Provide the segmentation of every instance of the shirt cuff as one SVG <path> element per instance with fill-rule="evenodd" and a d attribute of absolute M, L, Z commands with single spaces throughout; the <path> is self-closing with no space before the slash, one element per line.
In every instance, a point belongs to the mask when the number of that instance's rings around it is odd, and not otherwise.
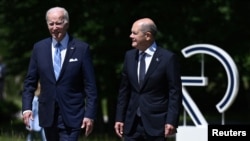
<path fill-rule="evenodd" d="M 26 110 L 21 114 L 24 114 L 28 112 L 33 112 L 30 110 Z"/>

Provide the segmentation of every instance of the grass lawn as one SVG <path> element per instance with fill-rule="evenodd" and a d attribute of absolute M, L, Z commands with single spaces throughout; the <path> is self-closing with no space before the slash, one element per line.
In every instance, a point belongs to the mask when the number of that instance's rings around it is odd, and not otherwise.
<path fill-rule="evenodd" d="M 7 123 L 5 124 L 10 126 L 1 126 L 0 129 L 0 141 L 26 141 L 26 137 L 28 133 L 29 132 L 25 129 L 24 125 L 21 120 L 10 123 Z M 79 140 L 77 141 L 122 141 L 122 139 L 118 138 L 115 133 L 113 135 L 101 134 L 93 132 L 94 133 L 91 133 L 89 137 L 86 137 L 83 135 L 84 133 L 81 134 Z M 172 137 L 167 140 L 169 141 L 175 141 L 175 139 L 176 138 Z M 37 139 L 33 141 L 42 141 L 38 138 L 41 136 L 37 135 L 36 134 Z"/>
<path fill-rule="evenodd" d="M 9 123 L 7 123 L 1 124 L 0 129 L 0 141 L 25 141 L 26 139 L 27 134 L 28 136 L 28 131 L 26 130 L 24 125 L 22 121 L 20 120 L 16 120 Z M 98 134 L 94 132 L 88 137 L 85 137 L 83 134 L 85 133 L 82 133 L 79 139 L 79 141 L 121 141 L 115 134 L 112 136 L 111 136 L 104 134 Z M 36 134 L 37 139 L 33 141 L 42 141 L 38 138 L 41 136 L 37 135 Z"/>

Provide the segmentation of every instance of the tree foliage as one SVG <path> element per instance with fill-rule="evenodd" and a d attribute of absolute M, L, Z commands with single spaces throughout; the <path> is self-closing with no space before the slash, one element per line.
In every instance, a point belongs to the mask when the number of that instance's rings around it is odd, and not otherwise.
<path fill-rule="evenodd" d="M 118 92 L 120 73 L 124 55 L 126 50 L 131 49 L 129 36 L 132 23 L 138 18 L 149 17 L 153 19 L 157 25 L 159 30 L 157 41 L 162 47 L 167 48 L 177 53 L 180 57 L 183 75 L 199 74 L 200 66 L 199 57 L 194 57 L 189 59 L 185 58 L 181 55 L 181 50 L 188 45 L 199 43 L 204 43 L 213 44 L 220 47 L 230 54 L 236 63 L 240 74 L 240 86 L 239 97 L 233 107 L 237 108 L 243 106 L 250 108 L 246 100 L 249 100 L 249 86 L 248 88 L 250 65 L 249 48 L 250 44 L 249 39 L 250 32 L 249 28 L 250 18 L 249 12 L 247 11 L 250 7 L 250 1 L 224 0 L 187 0 L 183 1 L 175 0 L 149 0 L 145 1 L 141 0 L 131 0 L 121 1 L 111 0 L 107 1 L 95 0 L 88 0 L 68 1 L 56 0 L 52 1 L 48 0 L 41 1 L 35 0 L 27 0 L 23 1 L 13 0 L 0 0 L 0 23 L 1 27 L 0 32 L 0 46 L 1 55 L 4 57 L 9 69 L 9 76 L 25 76 L 32 48 L 34 43 L 41 39 L 49 36 L 45 21 L 45 13 L 47 9 L 53 6 L 60 6 L 64 7 L 69 11 L 70 19 L 70 34 L 87 42 L 91 45 L 92 54 L 96 72 L 96 76 L 100 97 L 108 99 L 108 106 L 110 121 L 108 125 L 109 129 L 113 129 L 113 123 L 115 108 L 116 97 Z M 222 67 L 214 67 L 216 60 L 206 56 L 206 75 L 212 77 L 211 84 L 204 89 L 192 90 L 195 93 L 208 93 L 215 96 L 214 104 L 221 98 L 226 86 L 226 78 L 225 73 Z M 205 99 L 200 95 L 194 95 L 194 98 Z M 202 99 L 200 104 L 202 105 Z"/>

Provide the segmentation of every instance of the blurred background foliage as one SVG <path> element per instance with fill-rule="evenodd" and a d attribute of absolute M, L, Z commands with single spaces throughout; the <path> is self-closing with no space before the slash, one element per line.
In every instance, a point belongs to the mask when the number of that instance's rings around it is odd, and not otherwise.
<path fill-rule="evenodd" d="M 201 64 L 200 56 L 194 56 L 190 58 L 184 58 L 181 52 L 182 49 L 193 44 L 204 43 L 216 45 L 226 51 L 234 60 L 238 68 L 239 74 L 240 86 L 238 95 L 231 107 L 225 114 L 226 123 L 250 123 L 250 95 L 249 91 L 250 69 L 250 31 L 249 27 L 250 23 L 250 1 L 245 0 L 241 1 L 237 0 L 187 0 L 183 1 L 177 0 L 105 0 L 79 0 L 75 1 L 69 0 L 45 0 L 41 1 L 35 0 L 0 0 L 0 54 L 3 58 L 8 70 L 6 81 L 5 94 L 5 100 L 1 101 L 0 108 L 1 117 L 6 116 L 5 121 L 1 120 L 0 126 L 4 131 L 7 126 L 1 126 L 12 124 L 21 106 L 21 99 L 22 83 L 26 73 L 33 44 L 39 40 L 50 36 L 45 21 L 45 14 L 48 9 L 54 6 L 60 6 L 64 7 L 68 10 L 70 18 L 70 26 L 69 33 L 74 36 L 90 44 L 94 63 L 99 95 L 100 95 L 100 104 L 95 132 L 100 133 L 106 133 L 114 135 L 113 129 L 115 108 L 119 85 L 120 73 L 124 57 L 125 51 L 131 49 L 131 41 L 129 37 L 132 24 L 136 19 L 144 17 L 149 17 L 153 19 L 158 27 L 159 31 L 157 38 L 157 42 L 163 47 L 171 50 L 179 55 L 182 68 L 182 76 L 199 76 L 201 73 Z M 214 58 L 205 55 L 205 75 L 210 79 L 207 87 L 188 87 L 187 89 L 209 123 L 221 123 L 221 116 L 216 109 L 215 105 L 222 98 L 225 93 L 227 85 L 227 77 L 224 69 L 220 63 Z M 108 121 L 102 118 L 104 114 L 108 117 Z"/>

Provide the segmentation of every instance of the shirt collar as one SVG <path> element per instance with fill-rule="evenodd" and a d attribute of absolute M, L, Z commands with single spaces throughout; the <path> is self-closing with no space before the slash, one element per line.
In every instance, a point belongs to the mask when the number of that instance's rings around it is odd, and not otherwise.
<path fill-rule="evenodd" d="M 146 53 L 151 56 L 153 55 L 156 50 L 157 47 L 156 42 L 152 42 L 154 43 L 148 48 L 144 51 Z M 143 51 L 139 51 L 139 55 L 141 52 Z"/>
<path fill-rule="evenodd" d="M 69 42 L 69 36 L 67 32 L 65 36 L 60 42 L 62 46 L 62 50 L 63 49 L 67 48 L 68 40 Z M 53 37 L 52 42 L 53 46 L 56 47 L 54 46 L 58 43 L 57 42 Z"/>

